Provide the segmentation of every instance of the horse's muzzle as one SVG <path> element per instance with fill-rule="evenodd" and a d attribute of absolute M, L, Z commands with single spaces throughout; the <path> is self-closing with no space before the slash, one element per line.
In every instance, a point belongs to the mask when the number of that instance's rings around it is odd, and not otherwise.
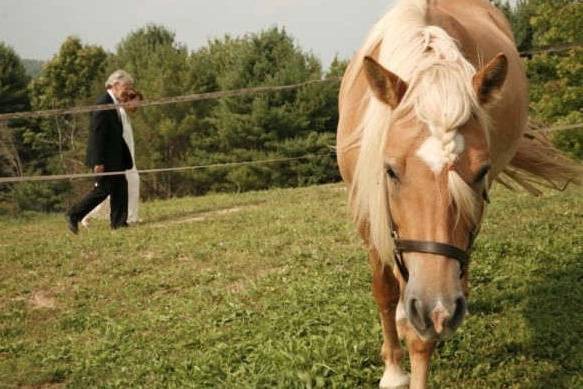
<path fill-rule="evenodd" d="M 425 339 L 434 339 L 446 337 L 452 334 L 455 330 L 462 322 L 466 312 L 466 299 L 461 295 L 452 299 L 444 298 L 424 300 L 413 296 L 408 296 L 405 301 L 406 313 L 409 321 L 421 337 Z"/>

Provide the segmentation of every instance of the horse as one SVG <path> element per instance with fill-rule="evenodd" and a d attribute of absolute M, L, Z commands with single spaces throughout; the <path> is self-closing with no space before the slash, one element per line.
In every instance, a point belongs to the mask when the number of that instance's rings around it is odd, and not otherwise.
<path fill-rule="evenodd" d="M 540 133 L 534 133 L 528 117 L 527 78 L 508 22 L 500 11 L 485 0 L 399 0 L 375 25 L 348 65 L 339 91 L 339 119 L 336 144 L 338 166 L 349 193 L 348 200 L 357 229 L 367 249 L 372 272 L 372 292 L 379 310 L 383 339 L 381 353 L 385 366 L 380 388 L 404 387 L 422 388 L 426 386 L 431 355 L 437 342 L 452 335 L 462 322 L 467 312 L 469 257 L 489 200 L 489 191 L 495 180 L 507 186 L 524 188 L 534 194 L 540 194 L 536 184 L 548 184 L 560 189 L 569 182 L 581 183 L 582 168 L 565 157 Z M 399 365 L 403 355 L 399 339 L 404 339 L 410 356 L 411 374 L 406 374 Z"/>

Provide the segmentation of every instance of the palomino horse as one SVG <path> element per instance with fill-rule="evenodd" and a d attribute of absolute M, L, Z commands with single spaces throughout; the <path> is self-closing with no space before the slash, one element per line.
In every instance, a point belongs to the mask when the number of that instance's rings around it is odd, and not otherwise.
<path fill-rule="evenodd" d="M 579 180 L 581 169 L 561 155 L 539 136 L 527 134 L 527 82 L 509 25 L 502 14 L 486 0 L 401 0 L 373 28 L 363 46 L 351 61 L 343 79 L 339 99 L 340 116 L 337 141 L 338 161 L 342 176 L 350 188 L 350 204 L 360 233 L 368 247 L 373 274 L 373 293 L 379 309 L 384 341 L 380 352 L 386 364 L 380 387 L 408 386 L 410 378 L 400 368 L 401 350 L 398 336 L 405 339 L 411 359 L 411 387 L 420 388 L 426 385 L 429 362 L 436 341 L 451 334 L 462 322 L 466 309 L 469 252 L 482 220 L 490 186 L 495 178 L 508 185 L 513 182 L 535 193 L 530 179 L 553 184 Z"/>

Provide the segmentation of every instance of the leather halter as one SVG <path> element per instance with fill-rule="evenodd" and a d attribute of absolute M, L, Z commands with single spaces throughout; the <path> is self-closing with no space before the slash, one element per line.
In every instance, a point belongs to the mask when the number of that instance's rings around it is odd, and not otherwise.
<path fill-rule="evenodd" d="M 444 256 L 458 261 L 460 265 L 460 278 L 462 278 L 467 270 L 472 249 L 475 239 L 479 232 L 480 224 L 477 225 L 474 230 L 470 232 L 468 248 L 465 251 L 455 246 L 445 243 L 431 241 L 411 240 L 400 239 L 394 223 L 390 207 L 390 200 L 388 196 L 388 206 L 389 226 L 391 230 L 391 235 L 394 242 L 394 256 L 395 262 L 406 283 L 409 278 L 409 273 L 406 267 L 402 254 L 406 252 L 415 252 L 433 254 Z"/>

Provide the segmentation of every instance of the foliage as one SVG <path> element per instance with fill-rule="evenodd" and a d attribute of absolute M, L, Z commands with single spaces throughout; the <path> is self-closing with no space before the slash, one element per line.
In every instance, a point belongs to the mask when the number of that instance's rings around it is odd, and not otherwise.
<path fill-rule="evenodd" d="M 583 47 L 578 47 L 560 52 L 533 54 L 526 62 L 530 84 L 531 112 L 534 119 L 551 125 L 562 124 L 583 123 L 583 53 Z M 521 0 L 513 6 L 504 3 L 498 4 L 511 21 L 519 50 L 529 50 L 567 44 L 583 44 L 583 4 L 577 0 L 559 0 L 550 2 L 542 0 Z M 583 132 L 579 129 L 560 132 L 552 136 L 555 144 L 575 157 L 583 159 Z"/>
<path fill-rule="evenodd" d="M 300 90 L 142 109 L 132 117 L 137 145 L 137 165 L 141 168 L 168 166 L 196 165 L 280 158 L 287 156 L 285 149 L 281 144 L 296 139 L 324 139 L 314 134 L 325 132 L 334 134 L 337 118 L 336 99 L 337 85 L 330 84 L 325 86 L 308 86 Z M 161 26 L 151 25 L 131 33 L 119 46 L 117 51 L 111 58 L 110 69 L 123 68 L 135 76 L 138 89 L 151 98 L 260 86 L 275 86 L 322 78 L 319 62 L 313 55 L 302 52 L 285 31 L 274 28 L 258 33 L 236 38 L 228 36 L 210 41 L 207 46 L 189 54 L 184 47 L 176 42 L 173 33 Z M 318 169 L 305 168 L 307 174 L 319 174 L 314 177 L 298 177 L 293 163 L 201 171 L 188 174 L 172 174 L 144 177 L 145 196 L 179 196 L 187 194 L 203 194 L 209 191 L 241 191 L 279 186 L 292 186 L 304 182 L 326 182 L 338 178 L 335 169 L 328 169 L 330 158 Z M 311 148 L 320 149 L 322 145 L 318 144 Z"/>
<path fill-rule="evenodd" d="M 9 212 L 13 216 L 25 211 L 46 212 L 64 211 L 64 208 L 70 187 L 69 183 L 61 181 L 54 183 L 39 183 L 33 182 L 14 185 L 11 189 L 9 194 L 15 207 Z"/>
<path fill-rule="evenodd" d="M 39 75 L 45 62 L 45 61 L 30 59 L 23 59 L 22 62 L 25 69 L 26 73 L 29 77 L 34 78 Z"/>
<path fill-rule="evenodd" d="M 5 45 L 4 43 L 0 42 L 0 113 L 5 113 L 25 110 L 29 107 L 28 98 L 26 91 L 26 87 L 29 80 L 24 67 L 20 58 L 11 47 Z"/>
<path fill-rule="evenodd" d="M 324 139 L 316 134 L 325 133 L 334 134 L 337 121 L 337 85 L 329 84 L 324 86 L 317 85 L 305 87 L 297 90 L 265 94 L 240 98 L 221 99 L 212 110 L 210 123 L 216 132 L 212 146 L 215 154 L 223 154 L 225 161 L 243 150 L 247 150 L 258 156 L 272 154 L 287 156 L 286 145 L 303 142 L 304 148 L 299 154 L 311 153 L 304 139 Z M 227 37 L 223 42 L 219 41 L 212 42 L 211 53 L 218 61 L 218 68 L 223 70 L 216 80 L 221 90 L 260 86 L 274 86 L 298 83 L 321 78 L 322 74 L 319 62 L 310 54 L 303 53 L 284 30 L 272 28 L 257 34 L 252 34 L 241 39 L 234 40 Z M 276 164 L 268 176 L 266 171 L 246 169 L 247 188 L 254 189 L 269 187 L 275 184 L 279 186 L 295 186 L 301 184 L 293 170 L 285 171 L 288 167 Z M 322 169 L 319 176 L 311 177 L 314 182 L 325 182 L 337 179 L 336 169 Z M 333 144 L 332 137 L 328 136 L 329 145 L 314 144 L 312 149 L 326 147 Z M 226 178 L 240 189 L 241 185 L 232 175 Z M 327 159 L 322 159 L 321 163 L 328 164 Z M 287 175 L 288 181 L 280 180 Z M 257 182 L 253 186 L 249 180 Z"/>
<path fill-rule="evenodd" d="M 3 110 L 29 109 L 29 99 L 33 109 L 46 109 L 92 103 L 103 91 L 103 81 L 112 70 L 122 68 L 134 75 L 138 87 L 147 99 L 259 86 L 274 86 L 342 76 L 348 62 L 336 57 L 326 72 L 315 56 L 299 47 L 285 29 L 273 27 L 259 32 L 236 37 L 230 36 L 210 40 L 205 46 L 191 52 L 175 38 L 175 34 L 163 26 L 148 25 L 127 35 L 110 55 L 98 46 L 85 45 L 76 37 L 67 38 L 58 53 L 30 83 L 27 97 L 22 86 L 28 80 L 18 61 L 5 59 L 4 75 L 12 67 L 11 90 L 1 89 L 0 99 L 13 99 L 14 105 L 2 104 Z M 265 159 L 274 160 L 308 154 L 318 155 L 330 152 L 338 118 L 337 102 L 338 82 L 312 84 L 295 90 L 138 109 L 131 117 L 136 143 L 137 165 L 139 169 L 228 163 Z M 222 191 L 241 191 L 332 182 L 339 179 L 333 155 L 253 166 L 241 166 L 142 176 L 142 196 L 147 199 Z M 88 130 L 88 114 L 14 123 L 9 130 L 1 132 L 11 142 L 3 141 L 2 174 L 54 174 L 86 171 L 83 163 Z M 532 55 L 526 62 L 530 82 L 531 118 L 551 125 L 583 122 L 583 55 L 581 47 L 557 53 Z M 583 42 L 583 6 L 576 0 L 522 0 L 510 2 L 495 0 L 510 21 L 520 50 L 533 50 L 550 45 Z M 554 142 L 575 157 L 583 158 L 583 132 L 579 129 L 555 133 Z M 53 204 L 51 198 L 62 198 L 60 190 L 80 192 L 79 182 L 67 188 L 57 184 L 47 203 Z M 0 46 L 0 55 L 15 56 L 4 46 Z"/>
<path fill-rule="evenodd" d="M 0 42 L 0 113 L 28 110 L 30 106 L 27 91 L 27 86 L 29 79 L 21 60 L 13 49 Z M 23 149 L 19 134 L 25 130 L 26 123 L 21 120 L 13 120 L 7 123 L 0 123 L 0 176 L 12 176 L 21 174 L 23 170 Z M 14 209 L 14 201 L 9 187 L 0 187 L 0 212 Z"/>
<path fill-rule="evenodd" d="M 559 54 L 542 54 L 534 56 L 528 63 L 528 74 L 532 81 L 531 92 L 532 108 L 537 117 L 548 123 L 560 124 L 583 123 L 583 55 L 583 47 L 577 47 Z M 583 44 L 583 4 L 576 0 L 559 0 L 551 2 L 538 0 L 532 0 L 533 14 L 530 20 L 533 30 L 533 44 L 537 47 L 569 43 Z M 559 133 L 554 136 L 555 143 L 574 156 L 583 159 L 583 131 L 579 129 Z"/>
<path fill-rule="evenodd" d="M 56 55 L 46 63 L 41 72 L 30 84 L 29 88 L 32 108 L 36 110 L 62 108 L 75 106 L 79 102 L 86 102 L 91 93 L 94 83 L 103 76 L 104 64 L 107 56 L 104 50 L 97 46 L 83 45 L 78 37 L 69 37 L 65 41 Z M 36 168 L 51 172 L 77 170 L 67 160 L 78 159 L 82 161 L 81 156 L 85 148 L 79 147 L 78 136 L 83 133 L 82 139 L 86 139 L 87 131 L 87 121 L 78 116 L 68 116 L 34 121 L 30 125 L 30 129 L 23 134 L 24 141 L 36 155 L 36 159 L 44 160 L 44 165 L 37 165 Z"/>
<path fill-rule="evenodd" d="M 376 388 L 384 367 L 379 354 L 382 339 L 377 310 L 370 291 L 370 272 L 365 252 L 346 211 L 346 191 L 339 185 L 154 201 L 144 204 L 142 225 L 112 234 L 106 222 L 96 222 L 78 236 L 68 235 L 62 216 L 30 215 L 0 219 L 2 258 L 0 265 L 2 292 L 0 299 L 0 382 L 7 387 L 179 387 L 298 388 L 302 387 Z M 431 364 L 430 388 L 578 388 L 583 384 L 581 305 L 583 301 L 581 257 L 583 253 L 580 191 L 554 192 L 540 199 L 495 188 L 488 214 L 473 252 L 470 273 L 469 315 L 453 337 L 439 345 Z"/>
<path fill-rule="evenodd" d="M 507 1 L 499 0 L 495 0 L 491 2 L 502 11 L 510 23 L 514 36 L 518 50 L 524 52 L 532 49 L 533 31 L 530 21 L 532 14 L 532 8 L 530 0 L 516 0 L 512 5 Z"/>
<path fill-rule="evenodd" d="M 137 87 L 147 99 L 181 95 L 192 93 L 189 69 L 189 53 L 183 45 L 177 43 L 173 33 L 161 26 L 149 25 L 129 34 L 119 45 L 116 52 L 110 59 L 108 66 L 108 73 L 119 68 L 127 71 L 134 77 Z M 189 137 L 198 127 L 196 117 L 192 115 L 192 104 L 174 104 L 166 106 L 142 109 L 131 117 L 136 145 L 136 166 L 141 169 L 179 166 L 183 165 L 189 150 L 188 143 Z M 146 197 L 161 196 L 170 196 L 174 187 L 171 175 L 159 176 L 144 177 L 144 193 Z M 95 93 L 104 93 L 103 88 Z"/>
<path fill-rule="evenodd" d="M 104 50 L 97 46 L 83 45 L 78 37 L 68 37 L 61 46 L 59 51 L 50 61 L 46 63 L 38 77 L 34 79 L 30 86 L 32 106 L 36 109 L 46 109 L 68 107 L 73 106 L 79 98 L 84 98 L 89 96 L 95 80 L 103 76 L 103 65 L 107 56 Z"/>
<path fill-rule="evenodd" d="M 4 113 L 27 110 L 29 107 L 29 102 L 26 88 L 29 80 L 21 60 L 13 49 L 0 42 L 0 113 Z M 5 125 L 0 125 L 0 176 L 4 176 L 18 174 L 22 171 L 22 164 L 18 148 L 18 140 L 16 134 L 20 131 L 20 127 L 23 125 L 22 121 L 13 121 Z"/>
<path fill-rule="evenodd" d="M 104 50 L 97 46 L 83 45 L 78 38 L 70 37 L 65 40 L 56 56 L 46 63 L 37 77 L 32 80 L 28 86 L 28 98 L 30 98 L 30 107 L 35 110 L 70 107 L 82 103 L 87 103 L 95 81 L 103 76 L 104 64 L 107 56 Z M 87 135 L 88 119 L 76 115 L 56 118 L 22 121 L 20 127 L 13 132 L 22 165 L 21 173 L 34 174 L 56 174 L 66 172 L 79 172 L 83 167 L 84 154 Z M 18 209 L 54 211 L 63 209 L 63 201 L 71 186 L 60 183 L 50 183 L 41 185 L 32 184 L 12 187 L 9 194 Z M 28 195 L 30 199 L 24 199 Z"/>

